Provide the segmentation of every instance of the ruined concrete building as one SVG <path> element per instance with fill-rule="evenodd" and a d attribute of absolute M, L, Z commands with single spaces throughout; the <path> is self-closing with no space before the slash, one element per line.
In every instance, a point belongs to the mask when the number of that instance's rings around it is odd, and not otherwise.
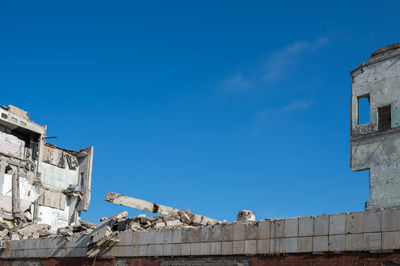
<path fill-rule="evenodd" d="M 81 211 L 87 211 L 90 200 L 91 174 L 92 168 L 93 147 L 75 151 L 60 148 L 46 142 L 46 126 L 41 126 L 30 120 L 27 112 L 9 104 L 8 108 L 1 106 L 0 111 L 0 209 L 0 218 L 11 226 L 15 226 L 23 222 L 43 223 L 51 225 L 52 230 L 76 223 L 80 218 Z"/>
<path fill-rule="evenodd" d="M 353 80 L 351 102 L 351 166 L 354 171 L 370 170 L 370 199 L 366 204 L 366 209 L 400 205 L 400 42 L 377 50 L 371 56 L 369 60 L 356 68 L 350 73 Z M 368 106 L 364 109 L 360 109 L 363 99 Z M 364 115 L 364 120 L 360 121 L 361 115 Z"/>

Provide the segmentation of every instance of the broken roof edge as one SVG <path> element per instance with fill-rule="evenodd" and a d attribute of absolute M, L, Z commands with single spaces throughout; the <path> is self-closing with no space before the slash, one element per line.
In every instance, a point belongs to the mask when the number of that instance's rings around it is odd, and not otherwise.
<path fill-rule="evenodd" d="M 43 144 L 49 147 L 58 149 L 64 151 L 73 155 L 78 156 L 82 154 L 80 153 L 84 153 L 84 155 L 88 155 L 89 153 L 87 151 L 88 148 L 93 148 L 95 147 L 91 146 L 81 149 L 77 150 L 73 150 L 62 148 L 53 144 L 49 143 L 44 140 L 43 139 Z"/>
<path fill-rule="evenodd" d="M 350 72 L 350 76 L 354 78 L 354 73 L 358 70 L 363 68 L 363 67 L 367 66 L 384 61 L 385 60 L 395 57 L 400 56 L 400 42 L 392 44 L 391 44 L 384 47 L 378 49 L 373 52 L 370 57 L 367 61 L 361 64 L 352 70 Z"/>

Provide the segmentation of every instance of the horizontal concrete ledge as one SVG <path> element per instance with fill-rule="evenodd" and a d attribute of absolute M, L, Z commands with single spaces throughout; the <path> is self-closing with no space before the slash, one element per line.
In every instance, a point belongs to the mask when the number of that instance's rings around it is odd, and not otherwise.
<path fill-rule="evenodd" d="M 309 253 L 313 254 L 351 252 L 371 252 L 376 253 L 389 252 L 400 249 L 400 208 L 395 208 L 369 210 L 360 212 L 282 219 L 269 219 L 256 222 L 230 223 L 220 224 L 210 227 L 179 228 L 141 232 L 123 232 L 119 234 L 119 243 L 108 250 L 104 250 L 101 257 L 159 257 L 182 256 L 211 256 L 234 255 L 268 255 Z M 10 241 L 8 247 L 1 252 L 0 258 L 4 259 L 13 258 L 33 258 L 86 257 L 88 236 L 73 236 L 69 241 L 65 238 L 48 238 L 14 241 Z"/>

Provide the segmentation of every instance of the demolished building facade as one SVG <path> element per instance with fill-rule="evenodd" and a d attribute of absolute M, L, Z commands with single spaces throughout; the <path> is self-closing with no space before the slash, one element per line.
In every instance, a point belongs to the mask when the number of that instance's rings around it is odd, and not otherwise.
<path fill-rule="evenodd" d="M 355 68 L 351 73 L 352 80 L 351 111 L 351 166 L 353 170 L 357 171 L 370 170 L 370 198 L 366 203 L 366 209 L 395 206 L 400 205 L 400 42 L 377 50 L 373 53 L 368 61 Z M 360 103 L 363 99 L 367 101 L 369 106 L 365 109 L 367 121 L 360 122 L 360 117 L 363 110 L 360 109 Z"/>
<path fill-rule="evenodd" d="M 82 211 L 87 211 L 90 201 L 91 178 L 93 155 L 93 147 L 75 151 L 60 148 L 46 142 L 46 135 L 47 127 L 39 125 L 31 120 L 26 111 L 20 109 L 10 105 L 6 107 L 0 106 L 0 218 L 12 227 L 22 223 L 42 223 L 50 225 L 52 230 L 78 223 Z"/>

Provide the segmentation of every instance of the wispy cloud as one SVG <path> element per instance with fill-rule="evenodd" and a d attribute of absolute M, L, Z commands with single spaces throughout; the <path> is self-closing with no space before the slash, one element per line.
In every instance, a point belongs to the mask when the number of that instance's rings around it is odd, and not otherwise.
<path fill-rule="evenodd" d="M 309 107 L 315 103 L 314 99 L 300 99 L 295 101 L 294 101 L 275 109 L 267 108 L 264 109 L 260 111 L 256 114 L 256 119 L 259 120 L 264 121 L 283 115 L 287 113 L 304 110 L 308 109 Z"/>
<path fill-rule="evenodd" d="M 252 86 L 252 82 L 248 79 L 244 78 L 242 74 L 237 74 L 237 75 L 230 77 L 227 78 L 222 81 L 221 82 L 219 87 L 220 87 L 224 90 L 230 92 L 240 92 L 245 91 L 251 88 Z"/>
<path fill-rule="evenodd" d="M 294 111 L 300 110 L 304 110 L 311 106 L 313 103 L 314 105 L 314 101 L 313 99 L 310 99 L 306 100 L 300 100 L 292 102 L 282 107 L 279 111 L 284 113 Z"/>
<path fill-rule="evenodd" d="M 283 48 L 272 53 L 268 58 L 265 67 L 265 73 L 262 79 L 263 81 L 274 82 L 280 80 L 289 74 L 297 68 L 301 63 L 304 59 L 307 54 L 314 51 L 319 48 L 328 43 L 329 37 L 321 37 L 312 42 L 302 41 L 297 41 L 284 47 Z"/>

